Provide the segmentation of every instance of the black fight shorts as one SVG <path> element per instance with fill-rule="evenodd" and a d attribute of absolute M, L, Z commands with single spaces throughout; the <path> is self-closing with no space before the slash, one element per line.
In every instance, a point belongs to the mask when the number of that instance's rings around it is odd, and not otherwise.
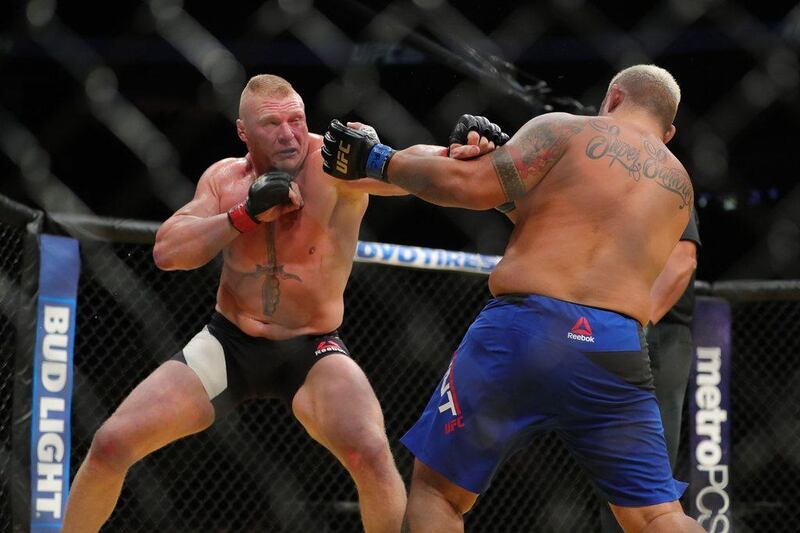
<path fill-rule="evenodd" d="M 214 407 L 217 420 L 246 400 L 257 398 L 279 398 L 291 408 L 292 399 L 314 364 L 325 356 L 337 353 L 349 356 L 349 352 L 337 331 L 317 336 L 302 336 L 279 341 L 249 336 L 219 313 L 215 312 L 208 324 L 188 342 L 185 347 L 171 358 L 187 365 L 198 375 Z"/>

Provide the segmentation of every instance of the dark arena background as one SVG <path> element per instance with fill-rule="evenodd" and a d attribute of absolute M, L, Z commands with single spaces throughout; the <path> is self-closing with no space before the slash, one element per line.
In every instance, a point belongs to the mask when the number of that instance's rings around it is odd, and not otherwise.
<path fill-rule="evenodd" d="M 286 77 L 304 98 L 310 131 L 323 133 L 332 117 L 373 124 L 384 143 L 400 148 L 419 143 L 445 144 L 450 128 L 461 113 L 486 115 L 511 133 L 535 115 L 554 110 L 594 114 L 614 73 L 634 63 L 655 63 L 672 71 L 683 91 L 672 148 L 693 179 L 702 240 L 697 275 L 701 295 L 730 307 L 728 410 L 725 478 L 692 503 L 689 491 L 682 502 L 687 510 L 708 505 L 726 517 L 709 531 L 795 532 L 800 526 L 800 175 L 798 160 L 800 141 L 800 3 L 776 1 L 747 2 L 718 0 L 464 2 L 452 0 L 207 2 L 170 0 L 95 2 L 36 0 L 4 3 L 0 10 L 0 455 L 0 533 L 32 531 L 37 446 L 30 429 L 39 416 L 32 400 L 40 248 L 45 234 L 72 236 L 80 243 L 68 466 L 71 479 L 84 457 L 95 431 L 133 387 L 204 325 L 213 306 L 220 258 L 193 272 L 159 272 L 151 258 L 155 227 L 191 198 L 199 177 L 212 161 L 245 154 L 234 128 L 241 89 L 252 74 L 271 73 Z M 131 468 L 118 506 L 103 532 L 359 532 L 356 490 L 340 464 L 310 440 L 281 404 L 261 401 L 249 404 L 206 431 L 163 449 Z M 398 438 L 416 420 L 460 339 L 488 296 L 485 274 L 405 268 L 357 262 L 347 290 L 343 337 L 371 380 L 384 410 L 390 442 L 404 480 L 409 481 L 412 458 Z M 507 462 L 465 522 L 472 532 L 599 532 L 598 500 L 584 475 L 555 438 L 545 436 Z M 411 197 L 371 199 L 359 240 L 501 256 L 512 226 L 499 213 L 437 208 Z M 690 428 L 686 426 L 679 459 L 679 479 L 693 479 Z"/>

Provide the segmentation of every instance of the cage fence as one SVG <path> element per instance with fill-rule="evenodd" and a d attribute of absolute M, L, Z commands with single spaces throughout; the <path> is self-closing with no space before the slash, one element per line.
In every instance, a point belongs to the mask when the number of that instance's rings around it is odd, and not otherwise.
<path fill-rule="evenodd" d="M 105 531 L 360 531 L 356 490 L 346 472 L 331 455 L 308 437 L 283 404 L 270 401 L 250 401 L 199 435 L 188 437 L 151 455 L 131 468 L 119 503 Z M 126 236 L 126 242 L 99 240 L 96 228 L 79 234 L 83 267 L 79 287 L 72 423 L 72 476 L 86 454 L 94 432 L 138 382 L 181 347 L 210 318 L 220 267 L 218 260 L 190 272 L 162 272 L 155 267 L 147 238 Z M 800 490 L 798 372 L 794 369 L 800 346 L 800 292 L 796 283 L 786 282 L 768 292 L 747 290 L 747 284 L 720 286 L 719 294 L 731 301 L 733 316 L 731 487 L 734 525 L 738 531 L 792 531 L 799 518 L 796 503 Z M 346 293 L 346 316 L 341 330 L 355 360 L 364 368 L 382 404 L 391 448 L 403 476 L 408 482 L 413 458 L 398 440 L 416 419 L 442 375 L 459 340 L 488 297 L 485 276 L 356 263 Z M 554 436 L 542 436 L 507 462 L 467 519 L 467 531 L 597 531 L 599 501 L 585 475 Z M 0 531 L 11 532 L 14 497 L 11 476 L 14 439 L 12 419 L 15 381 L 25 377 L 14 374 L 17 296 L 22 293 L 26 231 L 24 224 L 4 216 L 0 226 L 2 238 L 2 350 L 0 391 L 2 444 L 0 497 Z M 688 453 L 682 444 L 678 470 L 686 474 Z"/>

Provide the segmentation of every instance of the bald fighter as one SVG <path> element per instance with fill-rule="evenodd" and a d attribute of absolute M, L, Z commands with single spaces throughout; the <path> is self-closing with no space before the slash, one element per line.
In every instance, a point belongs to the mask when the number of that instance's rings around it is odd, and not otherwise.
<path fill-rule="evenodd" d="M 683 513 L 678 500 L 686 486 L 672 478 L 642 328 L 650 314 L 650 289 L 686 226 L 693 204 L 693 187 L 683 166 L 665 146 L 675 133 L 673 122 L 680 98 L 679 86 L 667 71 L 649 64 L 622 70 L 611 81 L 597 118 L 550 112 L 528 121 L 505 146 L 468 162 L 422 155 L 411 150 L 395 151 L 354 130 L 333 123 L 327 132 L 323 152 L 326 170 L 339 179 L 377 178 L 400 187 L 437 205 L 487 209 L 514 202 L 516 224 L 503 258 L 488 280 L 493 297 L 471 325 L 422 416 L 402 440 L 416 457 L 406 521 L 413 532 L 463 531 L 463 516 L 488 486 L 497 467 L 511 453 L 525 445 L 535 432 L 555 430 L 607 499 L 619 523 L 627 532 L 703 531 Z"/>
<path fill-rule="evenodd" d="M 357 487 L 363 525 L 367 532 L 399 532 L 406 502 L 405 488 L 390 453 L 379 403 L 362 369 L 354 362 L 337 330 L 343 319 L 343 293 L 351 269 L 360 224 L 368 203 L 368 194 L 406 194 L 404 190 L 379 180 L 349 182 L 333 179 L 322 172 L 321 136 L 308 133 L 303 100 L 287 81 L 276 76 L 262 75 L 250 79 L 241 96 L 237 133 L 247 148 L 247 155 L 215 162 L 200 178 L 194 198 L 160 226 L 152 256 L 162 270 L 190 270 L 203 266 L 221 252 L 224 259 L 214 312 L 209 322 L 183 349 L 138 385 L 94 435 L 91 447 L 74 480 L 67 507 L 64 532 L 97 532 L 115 507 L 126 472 L 137 460 L 178 439 L 203 430 L 248 398 L 281 398 L 313 438 L 330 450 L 350 473 Z M 439 153 L 434 149 L 422 148 L 424 153 Z"/>

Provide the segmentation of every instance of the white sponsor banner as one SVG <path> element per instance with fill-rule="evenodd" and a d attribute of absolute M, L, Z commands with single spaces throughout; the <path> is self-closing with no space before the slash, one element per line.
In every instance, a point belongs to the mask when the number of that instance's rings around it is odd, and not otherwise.
<path fill-rule="evenodd" d="M 502 257 L 465 252 L 382 243 L 359 241 L 354 258 L 356 262 L 369 263 L 376 263 L 411 268 L 467 272 L 482 274 L 489 274 L 495 267 Z"/>

